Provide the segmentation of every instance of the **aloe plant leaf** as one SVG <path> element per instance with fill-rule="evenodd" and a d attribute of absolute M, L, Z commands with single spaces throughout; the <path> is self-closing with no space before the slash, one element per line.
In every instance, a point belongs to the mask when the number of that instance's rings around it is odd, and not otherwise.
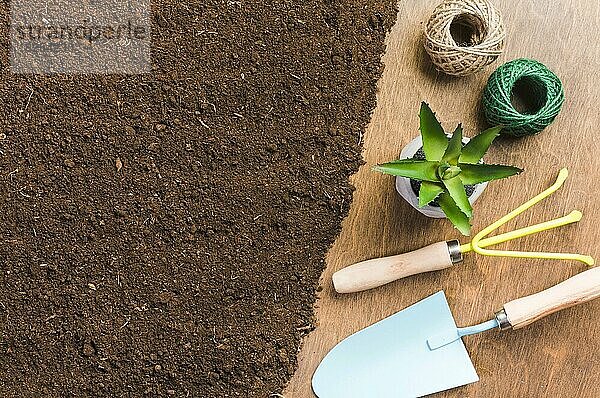
<path fill-rule="evenodd" d="M 498 126 L 487 129 L 474 137 L 462 148 L 462 153 L 459 158 L 459 163 L 465 163 L 476 164 L 481 160 L 489 148 L 493 141 L 500 133 L 503 127 L 504 126 Z"/>
<path fill-rule="evenodd" d="M 452 165 L 457 165 L 460 154 L 461 156 L 462 142 L 462 126 L 459 124 L 453 133 L 451 138 L 448 143 L 447 147 L 441 160 L 442 162 L 446 162 Z"/>
<path fill-rule="evenodd" d="M 439 122 L 427 103 L 423 102 L 422 101 L 420 111 L 420 128 L 423 144 L 423 152 L 424 150 L 426 160 L 433 161 L 440 161 L 448 145 L 448 140 Z"/>
<path fill-rule="evenodd" d="M 511 166 L 490 164 L 459 164 L 461 172 L 458 176 L 464 185 L 473 185 L 484 182 L 509 177 L 521 173 L 523 170 L 519 168 Z"/>
<path fill-rule="evenodd" d="M 423 207 L 427 205 L 437 198 L 444 191 L 444 187 L 438 184 L 432 182 L 426 181 L 422 181 L 419 191 L 419 207 Z"/>
<path fill-rule="evenodd" d="M 450 179 L 442 180 L 449 194 L 453 200 L 460 209 L 468 218 L 472 218 L 472 208 L 467 196 L 463 183 L 459 175 Z"/>
<path fill-rule="evenodd" d="M 409 158 L 406 158 L 402 159 L 398 159 L 385 163 L 388 164 L 406 163 L 410 163 L 416 161 L 424 161 L 421 159 Z"/>
<path fill-rule="evenodd" d="M 438 162 L 432 162 L 424 160 L 405 159 L 403 160 L 390 162 L 372 167 L 374 170 L 382 173 L 410 178 L 421 181 L 430 181 L 435 182 L 439 181 L 437 174 Z"/>
<path fill-rule="evenodd" d="M 462 234 L 466 236 L 470 235 L 471 225 L 470 218 L 466 216 L 456 204 L 448 192 L 443 192 L 439 197 L 438 201 L 442 210 L 448 218 L 453 224 Z"/>
<path fill-rule="evenodd" d="M 438 169 L 438 176 L 442 179 L 449 179 L 454 177 L 458 175 L 461 171 L 460 167 L 456 166 L 452 166 L 446 163 L 446 164 L 441 165 Z"/>

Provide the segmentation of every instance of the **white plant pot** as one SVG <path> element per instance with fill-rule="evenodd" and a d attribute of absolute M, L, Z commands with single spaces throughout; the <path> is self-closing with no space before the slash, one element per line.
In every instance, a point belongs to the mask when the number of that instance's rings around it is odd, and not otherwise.
<path fill-rule="evenodd" d="M 419 205 L 418 195 L 413 191 L 409 178 L 397 176 L 395 182 L 396 190 L 410 205 L 421 213 L 428 217 L 435 218 L 446 218 L 446 216 L 442 210 L 438 207 L 428 205 L 420 208 Z M 422 137 L 419 135 L 404 147 L 400 155 L 400 159 L 412 158 L 422 146 Z M 477 184 L 472 195 L 469 197 L 469 201 L 472 205 L 476 201 L 487 186 L 487 182 L 483 183 Z M 463 144 L 466 144 L 470 139 L 466 137 L 463 137 Z"/>

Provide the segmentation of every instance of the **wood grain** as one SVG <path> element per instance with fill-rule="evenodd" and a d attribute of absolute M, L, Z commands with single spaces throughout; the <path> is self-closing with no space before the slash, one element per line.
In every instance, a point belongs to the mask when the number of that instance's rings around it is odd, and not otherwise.
<path fill-rule="evenodd" d="M 361 260 L 410 251 L 437 241 L 457 238 L 458 234 L 447 221 L 424 218 L 395 193 L 393 178 L 369 171 L 373 164 L 396 158 L 403 146 L 418 134 L 418 108 L 421 100 L 427 100 L 449 130 L 462 121 L 467 135 L 472 135 L 484 127 L 481 117 L 480 98 L 487 77 L 500 63 L 519 57 L 530 57 L 545 63 L 563 80 L 567 101 L 554 124 L 539 135 L 522 139 L 501 139 L 490 151 L 487 160 L 524 167 L 526 171 L 519 176 L 491 184 L 475 205 L 474 232 L 479 230 L 552 183 L 560 167 L 569 166 L 570 177 L 559 192 L 512 222 L 501 231 L 549 219 L 577 208 L 585 214 L 578 224 L 531 236 L 501 247 L 582 252 L 600 259 L 597 243 L 600 239 L 600 209 L 598 179 L 600 164 L 599 116 L 600 86 L 597 81 L 600 68 L 600 3 L 596 1 L 498 0 L 494 2 L 503 14 L 507 33 L 507 47 L 500 60 L 478 75 L 464 78 L 451 78 L 435 72 L 422 47 L 422 27 L 438 0 L 401 1 L 397 23 L 388 37 L 388 47 L 384 59 L 386 69 L 379 85 L 378 104 L 365 137 L 365 166 L 351 179 L 357 188 L 350 216 L 344 221 L 343 230 L 327 257 L 327 267 L 322 278 L 323 291 L 316 307 L 317 328 L 305 340 L 299 358 L 299 367 L 285 393 L 286 398 L 312 398 L 310 380 L 315 368 L 326 353 L 343 338 L 439 290 L 445 290 L 457 323 L 462 326 L 486 320 L 506 302 L 550 287 L 585 269 L 583 264 L 572 262 L 488 258 L 469 253 L 462 264 L 441 271 L 413 276 L 370 291 L 347 295 L 334 294 L 331 278 L 335 271 Z M 600 396 L 600 331 L 598 320 L 600 302 L 596 300 L 554 314 L 518 331 L 490 332 L 465 338 L 465 344 L 480 375 L 481 382 L 436 395 L 440 397 L 578 397 L 595 398 Z"/>
<path fill-rule="evenodd" d="M 508 320 L 513 329 L 518 329 L 526 326 L 542 318 L 560 310 L 593 300 L 600 297 L 600 267 L 594 267 L 545 290 L 531 295 L 513 300 L 503 305 Z"/>
<path fill-rule="evenodd" d="M 449 251 L 449 247 L 447 241 L 441 241 L 410 252 L 379 258 L 362 261 L 344 268 L 333 274 L 332 278 L 334 289 L 339 293 L 353 293 L 375 288 L 399 279 L 420 273 L 445 269 L 453 265 Z"/>

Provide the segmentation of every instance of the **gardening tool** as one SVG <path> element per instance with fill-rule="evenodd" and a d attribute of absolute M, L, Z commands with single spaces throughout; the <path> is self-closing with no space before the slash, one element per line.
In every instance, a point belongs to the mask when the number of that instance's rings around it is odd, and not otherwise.
<path fill-rule="evenodd" d="M 333 348 L 326 356 L 318 367 L 312 379 L 313 390 L 319 398 L 369 398 L 390 397 L 397 398 L 418 397 L 475 382 L 479 379 L 463 343 L 461 337 L 496 328 L 501 330 L 518 329 L 554 312 L 600 297 L 600 267 L 595 267 L 539 293 L 508 302 L 491 320 L 471 327 L 457 328 L 443 290 L 387 318 L 348 337 Z"/>
<path fill-rule="evenodd" d="M 473 251 L 479 254 L 489 256 L 567 260 L 575 260 L 590 265 L 594 265 L 594 260 L 591 256 L 569 253 L 531 252 L 484 249 L 486 247 L 579 221 L 583 214 L 576 210 L 563 217 L 491 237 L 486 237 L 495 230 L 552 194 L 560 188 L 568 176 L 567 168 L 562 168 L 555 183 L 547 189 L 482 230 L 469 243 L 461 245 L 458 240 L 439 242 L 411 252 L 393 256 L 368 260 L 354 264 L 334 273 L 333 282 L 335 290 L 340 293 L 349 293 L 361 291 L 380 286 L 401 278 L 420 273 L 447 268 L 463 260 L 463 254 Z"/>

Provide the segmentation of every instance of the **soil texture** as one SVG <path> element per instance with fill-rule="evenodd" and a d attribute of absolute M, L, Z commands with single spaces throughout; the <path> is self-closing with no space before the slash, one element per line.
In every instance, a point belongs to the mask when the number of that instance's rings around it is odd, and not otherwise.
<path fill-rule="evenodd" d="M 2 68 L 0 83 L 0 397 L 268 397 L 281 392 L 294 371 L 301 338 L 313 328 L 313 307 L 325 254 L 339 232 L 353 193 L 347 178 L 361 165 L 361 138 L 376 102 L 376 83 L 381 74 L 384 39 L 396 16 L 394 0 L 227 1 L 205 0 L 175 1 L 153 1 L 152 73 L 144 75 L 13 75 L 9 71 L 8 5 L 2 6 Z"/>

